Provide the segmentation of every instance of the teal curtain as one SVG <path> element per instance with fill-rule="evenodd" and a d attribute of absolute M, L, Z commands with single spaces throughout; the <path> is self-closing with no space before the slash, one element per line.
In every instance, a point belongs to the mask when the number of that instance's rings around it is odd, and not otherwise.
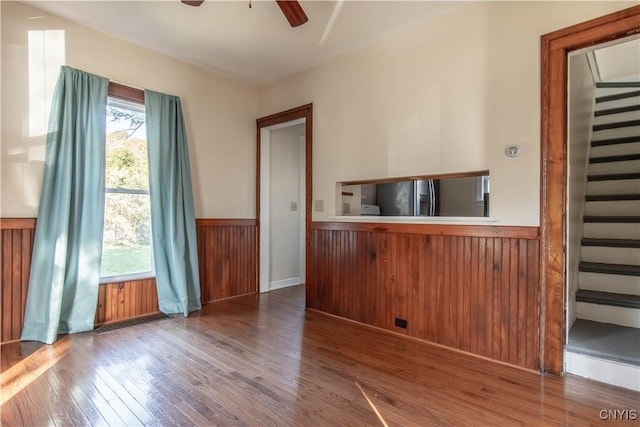
<path fill-rule="evenodd" d="M 156 92 L 145 90 L 146 125 L 148 145 L 153 253 L 158 297 L 160 310 L 165 313 L 183 313 L 186 318 L 190 312 L 201 308 L 195 218 L 187 141 L 180 98 Z"/>
<path fill-rule="evenodd" d="M 29 282 L 22 339 L 53 343 L 60 333 L 82 332 L 93 329 L 98 294 L 103 227 L 106 112 L 108 80 L 70 67 L 62 67 L 53 98 L 46 147 L 46 157 Z"/>

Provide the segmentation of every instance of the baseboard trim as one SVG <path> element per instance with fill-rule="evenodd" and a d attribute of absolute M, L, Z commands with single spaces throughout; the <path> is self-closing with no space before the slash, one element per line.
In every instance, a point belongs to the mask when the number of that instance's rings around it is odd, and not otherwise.
<path fill-rule="evenodd" d="M 291 277 L 293 278 L 289 278 L 276 281 L 272 282 L 269 283 L 269 291 L 271 291 L 284 288 L 299 285 L 301 284 L 305 281 L 299 277 Z"/>
<path fill-rule="evenodd" d="M 636 391 L 640 391 L 640 366 L 633 365 L 617 361 L 599 358 L 584 354 L 569 351 L 565 351 L 565 373 L 579 376 L 605 383 L 629 389 Z"/>

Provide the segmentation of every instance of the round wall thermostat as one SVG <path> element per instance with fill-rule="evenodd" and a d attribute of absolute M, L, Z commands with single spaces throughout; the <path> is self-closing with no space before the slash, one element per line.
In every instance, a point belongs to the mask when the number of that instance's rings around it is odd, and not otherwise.
<path fill-rule="evenodd" d="M 505 152 L 506 156 L 510 158 L 516 158 L 522 155 L 523 149 L 520 145 L 515 144 L 511 144 L 506 147 Z"/>

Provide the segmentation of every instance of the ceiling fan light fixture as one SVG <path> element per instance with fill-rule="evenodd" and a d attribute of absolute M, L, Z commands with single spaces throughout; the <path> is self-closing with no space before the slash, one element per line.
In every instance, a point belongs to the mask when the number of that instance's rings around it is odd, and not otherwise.
<path fill-rule="evenodd" d="M 297 0 L 276 0 L 276 2 L 292 28 L 299 26 L 307 22 L 308 18 L 300 4 Z M 182 3 L 190 6 L 199 7 L 205 0 L 181 0 Z M 249 0 L 249 8 L 252 8 L 251 0 Z"/>

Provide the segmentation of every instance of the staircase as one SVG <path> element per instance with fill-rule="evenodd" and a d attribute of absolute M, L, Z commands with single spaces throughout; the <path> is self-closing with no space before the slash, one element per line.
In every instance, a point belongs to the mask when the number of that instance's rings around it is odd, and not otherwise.
<path fill-rule="evenodd" d="M 576 298 L 576 320 L 570 332 L 567 348 L 567 371 L 585 369 L 585 362 L 591 364 L 597 375 L 614 376 L 612 369 L 622 368 L 617 375 L 630 376 L 630 384 L 621 384 L 630 388 L 640 389 L 640 83 L 601 83 L 597 84 L 591 148 L 589 158 L 581 250 Z M 605 378 L 594 378 L 608 382 Z"/>

